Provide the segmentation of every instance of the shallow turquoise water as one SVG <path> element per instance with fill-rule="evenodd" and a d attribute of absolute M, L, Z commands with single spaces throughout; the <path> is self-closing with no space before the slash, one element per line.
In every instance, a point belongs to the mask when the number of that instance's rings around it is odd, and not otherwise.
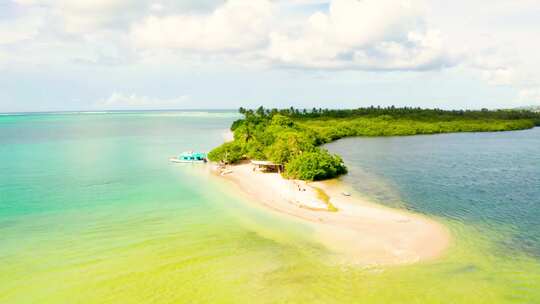
<path fill-rule="evenodd" d="M 212 178 L 201 167 L 172 165 L 166 160 L 173 154 L 190 149 L 206 151 L 221 142 L 223 132 L 237 116 L 233 112 L 158 112 L 0 116 L 0 303 L 284 303 L 535 303 L 540 301 L 540 264 L 538 256 L 538 194 L 540 133 L 538 129 L 511 133 L 471 134 L 370 139 L 347 139 L 328 146 L 342 154 L 351 170 L 345 181 L 379 202 L 428 214 L 447 224 L 454 237 L 454 244 L 443 258 L 433 262 L 408 266 L 364 268 L 335 262 L 332 253 L 318 243 L 309 226 L 254 206 L 227 189 L 228 185 Z"/>

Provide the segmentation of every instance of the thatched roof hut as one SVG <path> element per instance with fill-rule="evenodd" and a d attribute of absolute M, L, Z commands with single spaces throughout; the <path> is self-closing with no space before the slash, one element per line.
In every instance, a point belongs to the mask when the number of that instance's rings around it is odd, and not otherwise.
<path fill-rule="evenodd" d="M 256 169 L 267 172 L 276 172 L 281 173 L 283 170 L 283 165 L 281 164 L 277 164 L 270 161 L 256 160 L 251 160 L 251 164 L 254 165 L 254 170 Z"/>

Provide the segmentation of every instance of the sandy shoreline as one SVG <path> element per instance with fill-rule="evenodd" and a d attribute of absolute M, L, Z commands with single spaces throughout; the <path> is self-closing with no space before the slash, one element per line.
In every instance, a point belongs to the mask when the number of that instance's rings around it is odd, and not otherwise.
<path fill-rule="evenodd" d="M 314 227 L 319 241 L 330 250 L 358 264 L 367 265 L 386 265 L 405 264 L 434 259 L 442 255 L 450 243 L 450 233 L 444 226 L 423 216 L 405 211 L 393 209 L 374 204 L 354 193 L 350 197 L 342 194 L 347 191 L 344 185 L 336 181 L 308 183 L 283 179 L 279 174 L 254 171 L 249 163 L 227 167 L 228 174 L 222 175 L 223 178 L 233 183 L 239 191 L 248 196 L 254 201 L 271 210 L 307 221 Z M 336 212 L 326 211 L 330 208 L 338 208 Z"/>

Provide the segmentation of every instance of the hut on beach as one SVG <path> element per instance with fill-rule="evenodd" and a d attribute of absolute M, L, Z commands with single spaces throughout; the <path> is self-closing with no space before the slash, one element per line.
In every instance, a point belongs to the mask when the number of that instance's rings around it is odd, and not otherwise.
<path fill-rule="evenodd" d="M 257 170 L 265 172 L 276 172 L 281 173 L 284 169 L 282 164 L 277 164 L 270 161 L 254 160 L 252 160 L 251 163 L 254 167 L 253 168 L 254 171 Z"/>

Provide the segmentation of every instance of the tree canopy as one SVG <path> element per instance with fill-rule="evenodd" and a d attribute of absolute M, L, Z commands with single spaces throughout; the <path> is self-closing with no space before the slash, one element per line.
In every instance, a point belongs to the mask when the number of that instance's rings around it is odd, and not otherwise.
<path fill-rule="evenodd" d="M 231 129 L 234 133 L 234 141 L 226 143 L 216 148 L 209 153 L 210 160 L 234 163 L 244 159 L 270 160 L 285 166 L 284 177 L 306 180 L 319 180 L 333 178 L 347 172 L 342 159 L 319 147 L 324 144 L 344 137 L 355 136 L 395 136 L 460 132 L 478 132 L 520 130 L 540 125 L 540 113 L 524 110 L 502 110 L 490 111 L 485 109 L 474 111 L 409 108 L 397 108 L 392 106 L 385 108 L 375 107 L 339 110 L 314 108 L 310 110 L 304 109 L 267 109 L 260 107 L 255 110 L 240 108 L 239 112 L 245 117 L 232 123 Z"/>

